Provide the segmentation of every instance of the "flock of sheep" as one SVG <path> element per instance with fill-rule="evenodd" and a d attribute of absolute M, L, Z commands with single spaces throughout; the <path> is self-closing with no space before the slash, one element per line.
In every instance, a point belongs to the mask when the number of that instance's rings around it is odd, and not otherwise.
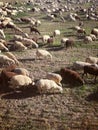
<path fill-rule="evenodd" d="M 44 4 L 42 8 L 33 7 L 32 9 L 26 9 L 22 6 L 18 8 L 17 6 L 11 5 L 11 3 L 8 3 L 2 4 L 2 1 L 0 4 L 1 7 L 0 10 L 0 52 L 1 50 L 0 59 L 1 70 L 0 77 L 0 87 L 1 89 L 5 88 L 6 89 L 7 87 L 12 88 L 14 92 L 15 91 L 23 87 L 24 88 L 32 87 L 32 89 L 35 85 L 39 93 L 50 91 L 63 93 L 63 84 L 61 83 L 66 83 L 66 80 L 69 84 L 76 85 L 81 85 L 85 84 L 84 77 L 85 74 L 90 74 L 95 76 L 95 81 L 96 83 L 96 78 L 98 75 L 98 58 L 96 57 L 90 56 L 85 59 L 85 62 L 81 61 L 77 61 L 73 63 L 73 67 L 72 65 L 73 70 L 68 68 L 60 68 L 59 73 L 55 73 L 49 72 L 44 79 L 33 80 L 30 76 L 30 75 L 29 71 L 21 67 L 20 66 L 20 62 L 17 58 L 13 53 L 12 51 L 21 51 L 26 50 L 32 48 L 36 48 L 35 59 L 40 58 L 50 58 L 50 63 L 53 58 L 53 55 L 48 51 L 44 49 L 43 48 L 39 49 L 39 42 L 40 40 L 43 45 L 53 45 L 55 37 L 57 37 L 61 35 L 61 30 L 57 29 L 53 31 L 51 36 L 46 34 L 47 35 L 41 35 L 41 31 L 38 29 L 41 24 L 41 21 L 34 18 L 13 18 L 12 20 L 12 16 L 16 15 L 21 12 L 26 11 L 46 13 L 48 20 L 52 21 L 56 19 L 56 16 L 60 18 L 62 22 L 65 22 L 67 18 L 67 20 L 71 20 L 75 22 L 75 21 L 80 20 L 79 25 L 73 27 L 73 30 L 76 30 L 77 36 L 78 37 L 82 37 L 84 42 L 88 43 L 94 41 L 92 40 L 97 40 L 98 36 L 98 29 L 94 28 L 92 29 L 90 34 L 86 36 L 86 31 L 83 27 L 84 21 L 82 21 L 80 16 L 77 14 L 80 13 L 84 14 L 86 20 L 98 20 L 98 14 L 96 10 L 94 5 L 90 8 L 88 10 L 81 7 L 76 7 L 76 9 L 70 6 L 72 4 L 61 6 L 63 8 L 58 8 L 56 4 L 57 3 L 53 4 L 52 3 L 46 7 L 45 8 Z M 67 37 L 62 37 L 61 42 L 61 47 L 68 49 L 70 46 L 71 48 L 74 46 L 75 42 L 74 40 Z M 34 34 L 33 38 L 32 36 L 25 32 L 16 24 L 13 22 L 25 23 L 29 24 L 30 32 L 30 33 L 34 33 Z M 7 29 L 9 28 L 13 31 L 15 31 L 15 34 L 12 39 L 10 39 L 7 43 L 6 39 L 6 35 L 5 30 Z M 75 9 L 77 13 L 71 13 L 67 15 L 69 16 L 63 17 L 62 13 L 70 11 L 74 11 Z M 82 76 L 75 70 L 80 70 L 84 71 L 82 75 Z M 30 4 L 30 1 L 26 3 L 26 4 Z M 52 8 L 49 8 L 51 4 Z M 17 5 L 17 2 L 14 4 Z M 61 1 L 57 2 L 60 3 Z"/>

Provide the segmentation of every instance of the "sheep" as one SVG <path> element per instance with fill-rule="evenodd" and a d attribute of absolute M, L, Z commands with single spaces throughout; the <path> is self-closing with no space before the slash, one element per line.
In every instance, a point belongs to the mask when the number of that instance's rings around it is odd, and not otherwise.
<path fill-rule="evenodd" d="M 15 64 L 15 61 L 5 55 L 0 55 L 0 64 L 5 65 L 5 64 L 10 65 L 11 64 Z"/>
<path fill-rule="evenodd" d="M 85 43 L 92 42 L 93 41 L 91 36 L 85 36 L 84 41 Z"/>
<path fill-rule="evenodd" d="M 91 37 L 94 42 L 96 39 L 97 39 L 95 35 L 93 34 L 88 35 Z"/>
<path fill-rule="evenodd" d="M 22 50 L 26 50 L 27 48 L 28 47 L 24 46 L 22 42 L 16 41 L 15 42 L 12 46 L 12 51 L 13 49 L 16 50 L 21 51 Z"/>
<path fill-rule="evenodd" d="M 9 87 L 15 90 L 15 89 L 29 86 L 30 85 L 32 85 L 32 79 L 30 77 L 23 75 L 16 75 L 12 77 L 9 82 Z"/>
<path fill-rule="evenodd" d="M 72 48 L 74 44 L 74 40 L 70 39 L 69 39 L 67 40 L 66 41 L 65 45 L 67 50 L 68 47 L 71 47 Z"/>
<path fill-rule="evenodd" d="M 4 40 L 6 37 L 3 30 L 1 28 L 0 31 L 0 35 Z"/>
<path fill-rule="evenodd" d="M 42 39 L 42 41 L 44 44 L 47 43 L 48 39 L 50 39 L 50 36 L 48 35 L 44 35 L 40 38 L 38 39 Z"/>
<path fill-rule="evenodd" d="M 46 76 L 46 78 L 54 81 L 59 85 L 62 86 L 60 82 L 61 82 L 62 78 L 61 75 L 54 73 L 48 73 Z"/>
<path fill-rule="evenodd" d="M 54 93 L 54 90 L 58 90 L 61 94 L 63 92 L 63 88 L 55 83 L 53 80 L 45 79 L 41 79 L 39 80 L 35 83 L 35 87 L 36 85 L 40 94 L 44 91 L 45 92 L 49 90 L 53 90 Z"/>
<path fill-rule="evenodd" d="M 22 38 L 21 42 L 27 47 L 31 47 L 31 46 L 35 48 L 38 48 L 38 44 L 34 41 L 31 39 L 26 38 Z"/>
<path fill-rule="evenodd" d="M 24 68 L 22 68 L 16 67 L 12 69 L 11 72 L 15 72 L 13 73 L 24 75 L 29 76 L 30 74 L 28 70 Z"/>
<path fill-rule="evenodd" d="M 47 50 L 37 49 L 36 54 L 36 60 L 38 56 L 39 57 L 50 57 L 51 61 L 52 60 L 52 56 Z"/>
<path fill-rule="evenodd" d="M 90 66 L 86 65 L 88 66 L 84 66 L 84 71 L 82 75 L 83 78 L 86 73 L 86 75 L 89 74 L 96 76 L 95 77 L 94 82 L 96 82 L 96 79 L 98 75 L 98 67 L 94 66 Z"/>
<path fill-rule="evenodd" d="M 83 85 L 84 83 L 84 81 L 83 80 L 77 72 L 66 68 L 61 68 L 60 73 L 60 74 L 62 77 L 62 82 L 66 83 L 67 81 L 69 84 L 76 85 Z"/>
<path fill-rule="evenodd" d="M 53 35 L 54 37 L 61 34 L 60 30 L 54 30 Z"/>
<path fill-rule="evenodd" d="M 82 36 L 86 34 L 86 33 L 85 29 L 81 29 L 83 28 L 77 30 L 77 34 L 78 36 Z"/>
<path fill-rule="evenodd" d="M 0 78 L 3 89 L 2 87 L 3 90 L 5 88 L 6 90 L 9 86 L 9 82 L 12 77 L 18 74 L 16 74 L 16 73 L 8 71 L 7 69 L 4 69 L 1 71 Z"/>
<path fill-rule="evenodd" d="M 1 41 L 0 43 L 0 50 L 3 51 L 9 51 L 9 50 Z"/>
<path fill-rule="evenodd" d="M 85 61 L 89 63 L 96 64 L 98 64 L 98 58 L 96 57 L 91 56 L 87 57 Z"/>
<path fill-rule="evenodd" d="M 64 37 L 64 38 L 61 39 L 61 44 L 63 47 L 68 39 L 69 41 L 69 39 Z"/>
<path fill-rule="evenodd" d="M 15 61 L 15 64 L 19 65 L 19 62 L 15 56 L 15 55 L 10 52 L 7 52 L 4 54 L 10 58 Z"/>
<path fill-rule="evenodd" d="M 91 34 L 94 34 L 97 38 L 98 34 L 98 29 L 96 28 L 94 28 L 91 30 Z"/>
<path fill-rule="evenodd" d="M 83 70 L 84 66 L 87 65 L 92 65 L 90 63 L 79 61 L 75 61 L 73 64 L 73 69 L 78 70 Z"/>

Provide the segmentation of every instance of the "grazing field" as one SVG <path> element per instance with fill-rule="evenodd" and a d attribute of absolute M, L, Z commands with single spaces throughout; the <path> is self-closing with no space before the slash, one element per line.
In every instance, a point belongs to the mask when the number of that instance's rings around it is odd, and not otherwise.
<path fill-rule="evenodd" d="M 85 84 L 81 86 L 77 86 L 68 84 L 62 84 L 63 89 L 63 93 L 52 93 L 50 92 L 42 94 L 36 93 L 32 88 L 28 89 L 21 92 L 9 91 L 0 91 L 0 130 L 98 130 L 98 76 L 95 84 L 91 75 L 89 75 L 87 79 L 86 75 L 84 78 Z M 18 59 L 20 63 L 20 67 L 26 68 L 30 73 L 30 77 L 35 80 L 37 80 L 45 77 L 48 72 L 55 72 L 59 71 L 63 67 L 68 67 L 72 70 L 72 66 L 75 61 L 84 61 L 89 56 L 98 57 L 98 38 L 94 41 L 90 42 L 86 44 L 82 38 L 77 36 L 77 32 L 72 28 L 78 25 L 80 21 L 69 21 L 65 19 L 65 23 L 58 17 L 52 21 L 47 18 L 45 13 L 41 12 L 34 12 L 25 10 L 25 11 L 17 14 L 17 16 L 13 16 L 11 17 L 14 21 L 15 24 L 28 34 L 30 38 L 36 37 L 40 37 L 43 35 L 53 35 L 54 30 L 60 29 L 61 35 L 55 37 L 52 45 L 43 44 L 40 40 L 38 42 L 39 48 L 48 50 L 53 56 L 52 60 L 48 59 L 36 59 L 36 48 L 33 48 L 22 51 L 11 51 Z M 28 28 L 29 24 L 27 23 L 20 23 L 17 19 L 23 17 L 33 17 L 41 21 L 41 25 L 37 27 L 41 34 L 41 36 L 34 33 L 30 33 L 30 29 Z M 84 15 L 80 14 L 80 15 L 84 21 L 84 26 L 86 33 L 88 36 L 93 28 L 98 28 L 98 20 L 93 20 L 95 21 L 84 19 Z M 75 42 L 73 48 L 66 49 L 61 46 L 61 38 L 65 37 L 73 39 Z M 9 28 L 3 28 L 6 36 L 6 41 L 9 42 L 17 32 Z M 81 5 L 85 8 L 89 7 L 92 3 L 83 4 Z M 77 71 L 82 78 L 83 69 L 82 71 L 77 70 Z M 27 8 L 32 8 L 32 5 L 23 5 Z M 68 12 L 63 12 L 63 16 L 67 16 Z M 1 66 L 1 72 L 4 67 Z M 6 54 L 3 51 L 2 54 Z M 20 5 L 14 5 L 17 6 L 22 6 Z M 1 83 L 0 88 L 2 88 Z"/>

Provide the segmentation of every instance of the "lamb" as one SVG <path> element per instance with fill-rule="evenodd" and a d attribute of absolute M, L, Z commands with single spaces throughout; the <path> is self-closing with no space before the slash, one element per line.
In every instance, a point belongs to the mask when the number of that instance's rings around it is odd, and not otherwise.
<path fill-rule="evenodd" d="M 89 63 L 96 64 L 98 64 L 98 58 L 96 57 L 91 56 L 87 57 L 85 61 Z"/>
<path fill-rule="evenodd" d="M 48 73 L 46 76 L 46 78 L 54 81 L 59 85 L 62 86 L 61 83 L 62 78 L 61 75 L 54 73 Z"/>
<path fill-rule="evenodd" d="M 84 66 L 87 65 L 92 65 L 90 63 L 79 61 L 75 61 L 73 64 L 73 69 L 78 70 L 83 70 Z"/>
<path fill-rule="evenodd" d="M 44 91 L 45 92 L 49 90 L 54 90 L 52 91 L 57 90 L 61 93 L 63 92 L 63 88 L 55 83 L 53 80 L 45 79 L 41 79 L 39 80 L 35 83 L 35 87 L 36 85 L 40 94 Z"/>
<path fill-rule="evenodd" d="M 96 28 L 94 28 L 91 30 L 91 34 L 94 34 L 97 38 L 98 34 L 98 29 Z"/>
<path fill-rule="evenodd" d="M 52 56 L 47 50 L 37 49 L 36 54 L 36 60 L 38 56 L 39 58 L 42 57 L 50 57 L 51 61 L 52 60 Z"/>
<path fill-rule="evenodd" d="M 19 65 L 19 61 L 17 59 L 15 55 L 10 52 L 7 52 L 4 54 L 10 58 L 15 61 L 15 64 Z"/>
<path fill-rule="evenodd" d="M 60 74 L 62 77 L 62 82 L 66 83 L 66 82 L 73 85 L 83 85 L 84 83 L 84 81 L 83 80 L 77 72 L 66 68 L 61 68 L 60 73 Z"/>
<path fill-rule="evenodd" d="M 77 31 L 77 35 L 80 36 L 82 36 L 86 34 L 86 33 L 85 29 L 78 29 Z"/>
<path fill-rule="evenodd" d="M 84 71 L 82 75 L 84 78 L 85 73 L 86 75 L 89 74 L 96 76 L 95 77 L 94 82 L 96 82 L 96 79 L 98 75 L 98 67 L 94 66 L 84 66 Z"/>
<path fill-rule="evenodd" d="M 28 87 L 26 86 L 32 85 L 32 79 L 30 77 L 23 75 L 16 75 L 14 76 L 10 79 L 9 84 L 10 84 L 9 87 L 15 90 L 15 89 L 23 87 Z"/>
<path fill-rule="evenodd" d="M 66 45 L 66 49 L 70 47 L 72 48 L 74 44 L 74 40 L 70 39 L 68 39 L 67 41 L 66 39 L 65 47 Z"/>
<path fill-rule="evenodd" d="M 0 43 L 0 50 L 3 51 L 9 51 L 9 50 L 1 41 Z"/>
<path fill-rule="evenodd" d="M 63 37 L 61 40 L 61 45 L 64 46 L 67 40 L 70 40 L 67 38 Z"/>
<path fill-rule="evenodd" d="M 0 55 L 0 64 L 5 65 L 5 64 L 10 65 L 11 64 L 15 64 L 15 61 L 5 55 Z"/>

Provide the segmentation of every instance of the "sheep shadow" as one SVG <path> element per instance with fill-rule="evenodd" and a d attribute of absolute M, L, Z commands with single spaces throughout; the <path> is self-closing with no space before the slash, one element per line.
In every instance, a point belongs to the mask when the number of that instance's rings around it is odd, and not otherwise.
<path fill-rule="evenodd" d="M 50 51 L 59 51 L 65 48 L 61 46 L 61 45 L 59 46 L 53 46 L 48 48 L 47 50 Z"/>
<path fill-rule="evenodd" d="M 35 61 L 35 58 L 27 58 L 23 59 L 17 59 L 22 62 L 29 61 Z"/>
<path fill-rule="evenodd" d="M 1 95 L 1 99 L 23 99 L 31 97 L 35 97 L 39 95 L 39 94 L 36 88 L 31 87 L 24 90 L 20 91 L 12 91 L 8 92 L 2 96 Z"/>
<path fill-rule="evenodd" d="M 92 101 L 98 102 L 98 89 L 97 91 L 90 94 L 84 99 L 89 102 Z"/>

